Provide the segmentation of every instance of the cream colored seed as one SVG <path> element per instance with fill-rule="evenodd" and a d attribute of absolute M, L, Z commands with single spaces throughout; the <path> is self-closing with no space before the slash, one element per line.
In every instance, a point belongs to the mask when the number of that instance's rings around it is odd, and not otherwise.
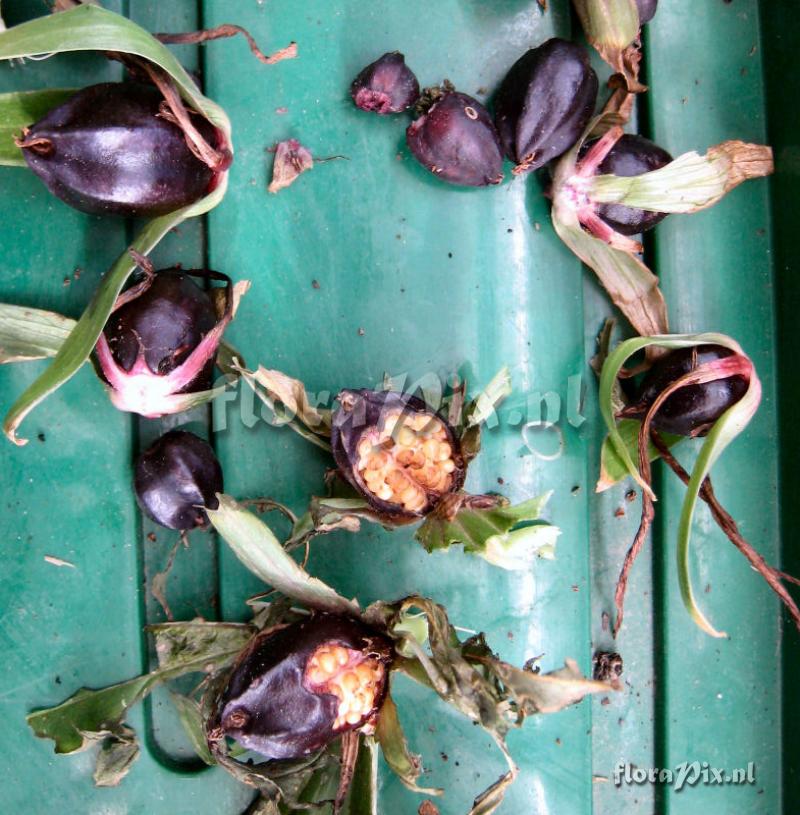
<path fill-rule="evenodd" d="M 409 447 L 413 445 L 416 440 L 416 436 L 413 430 L 407 426 L 403 426 L 397 434 L 396 439 L 397 443 L 402 446 Z"/>
<path fill-rule="evenodd" d="M 386 482 L 396 491 L 404 489 L 408 484 L 408 478 L 399 470 L 392 470 L 386 477 Z"/>
<path fill-rule="evenodd" d="M 358 724 L 362 718 L 362 714 L 354 711 L 347 714 L 346 719 L 347 724 L 352 725 Z"/>
<path fill-rule="evenodd" d="M 404 466 L 409 466 L 414 456 L 414 452 L 409 449 L 404 449 L 398 453 L 396 459 L 398 463 Z"/>
<path fill-rule="evenodd" d="M 359 677 L 352 671 L 343 675 L 340 682 L 341 686 L 347 691 L 354 692 L 360 685 Z"/>
<path fill-rule="evenodd" d="M 438 453 L 438 457 L 440 461 L 444 461 L 450 458 L 452 454 L 452 449 L 450 445 L 445 442 L 440 445 Z"/>
<path fill-rule="evenodd" d="M 432 438 L 428 438 L 423 444 L 423 450 L 425 454 L 429 459 L 436 460 L 440 455 L 440 446 L 438 441 Z"/>
<path fill-rule="evenodd" d="M 319 667 L 310 668 L 307 674 L 308 679 L 312 684 L 317 685 L 323 684 L 328 678 L 329 674 L 324 671 Z"/>
<path fill-rule="evenodd" d="M 336 646 L 333 650 L 336 659 L 339 665 L 343 666 L 347 664 L 350 658 L 348 652 L 346 648 L 340 646 Z"/>
<path fill-rule="evenodd" d="M 373 667 L 372 667 L 367 663 L 363 662 L 354 669 L 359 679 L 360 683 L 364 684 L 372 681 L 375 672 Z"/>
<path fill-rule="evenodd" d="M 383 468 L 387 464 L 389 460 L 388 456 L 385 452 L 381 451 L 370 457 L 367 464 L 367 469 L 372 470 L 378 470 Z"/>
<path fill-rule="evenodd" d="M 333 673 L 337 666 L 337 661 L 335 655 L 329 652 L 319 655 L 319 663 L 321 668 L 325 675 L 329 675 Z"/>
<path fill-rule="evenodd" d="M 387 501 L 393 497 L 393 491 L 391 487 L 384 483 L 379 488 L 374 491 L 376 495 L 380 500 Z"/>
<path fill-rule="evenodd" d="M 418 488 L 410 484 L 400 495 L 400 501 L 405 504 L 409 503 L 413 503 L 416 497 L 420 492 Z"/>
<path fill-rule="evenodd" d="M 421 510 L 425 506 L 426 502 L 426 498 L 423 492 L 421 490 L 413 501 L 409 502 L 405 505 L 408 510 L 415 512 Z"/>
<path fill-rule="evenodd" d="M 448 459 L 440 464 L 441 468 L 445 473 L 452 473 L 455 469 L 455 463 L 452 459 Z"/>
<path fill-rule="evenodd" d="M 372 449 L 372 442 L 368 439 L 364 439 L 360 441 L 357 449 L 360 457 L 365 458 L 369 455 Z"/>
<path fill-rule="evenodd" d="M 423 467 L 426 463 L 426 457 L 422 451 L 415 451 L 411 459 L 409 466 L 413 469 L 418 469 Z"/>

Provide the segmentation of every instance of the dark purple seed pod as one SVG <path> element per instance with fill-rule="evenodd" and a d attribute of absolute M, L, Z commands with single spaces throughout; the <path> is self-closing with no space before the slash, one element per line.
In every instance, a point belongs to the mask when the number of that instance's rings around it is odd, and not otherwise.
<path fill-rule="evenodd" d="M 673 159 L 669 153 L 643 136 L 626 134 L 619 139 L 605 158 L 598 166 L 597 174 L 611 174 L 623 177 L 635 176 L 658 169 L 670 163 Z M 621 234 L 628 236 L 636 235 L 652 228 L 666 217 L 669 213 L 648 211 L 619 204 L 597 204 L 597 213 L 610 227 Z M 597 140 L 583 145 L 580 155 L 583 156 Z"/>
<path fill-rule="evenodd" d="M 189 431 L 174 430 L 162 435 L 137 459 L 134 476 L 134 490 L 139 507 L 150 519 L 167 528 L 183 530 L 206 527 L 209 521 L 204 508 L 216 509 L 219 504 L 215 494 L 223 492 L 223 479 L 221 467 L 210 445 Z"/>
<path fill-rule="evenodd" d="M 743 397 L 749 385 L 745 376 L 734 375 L 704 383 L 684 386 L 668 397 L 652 418 L 652 426 L 661 431 L 687 437 L 705 436 L 720 416 Z M 627 418 L 643 418 L 658 396 L 670 385 L 699 366 L 732 356 L 735 352 L 722 346 L 709 344 L 673 350 L 658 358 L 643 378 L 636 401 L 621 412 L 620 416 Z"/>
<path fill-rule="evenodd" d="M 338 395 L 339 407 L 333 414 L 331 439 L 334 457 L 340 473 L 386 521 L 396 525 L 416 522 L 431 512 L 445 496 L 459 490 L 464 483 L 466 467 L 455 431 L 421 400 L 410 395 L 388 391 L 344 390 Z"/>
<path fill-rule="evenodd" d="M 217 351 L 224 329 L 230 320 L 231 294 L 230 278 L 211 271 L 187 272 L 169 269 L 154 273 L 150 286 L 112 312 L 95 349 L 102 376 L 109 386 L 111 399 L 117 408 L 149 417 L 157 417 L 183 409 L 176 395 L 203 391 L 210 389 Z M 210 296 L 193 281 L 191 275 L 227 281 L 228 301 L 225 315 L 220 319 Z"/>
<path fill-rule="evenodd" d="M 657 10 L 658 0 L 636 0 L 636 4 L 639 16 L 640 25 L 643 25 L 649 22 L 654 16 Z"/>
<path fill-rule="evenodd" d="M 270 759 L 290 759 L 303 757 L 320 749 L 344 733 L 362 728 L 373 722 L 386 694 L 388 673 L 393 659 L 393 646 L 387 638 L 355 619 L 327 614 L 316 615 L 278 630 L 268 630 L 256 636 L 239 657 L 208 725 L 209 737 L 215 731 Z"/>
<path fill-rule="evenodd" d="M 402 112 L 414 105 L 420 96 L 420 88 L 417 78 L 407 66 L 403 54 L 396 51 L 387 53 L 363 69 L 351 84 L 350 93 L 357 107 L 365 111 L 377 113 L 382 115 Z"/>
<path fill-rule="evenodd" d="M 180 128 L 158 114 L 163 98 L 157 87 L 137 82 L 95 84 L 78 92 L 26 129 L 19 143 L 28 166 L 38 175 L 53 194 L 69 205 L 84 212 L 101 215 L 156 216 L 181 208 L 203 197 L 216 183 L 215 173 L 191 152 Z M 204 138 L 212 145 L 219 141 L 216 129 L 204 117 L 194 116 L 193 122 Z"/>
<path fill-rule="evenodd" d="M 509 70 L 494 98 L 495 121 L 505 155 L 517 164 L 516 173 L 534 170 L 563 154 L 577 142 L 594 112 L 598 90 L 598 78 L 589 63 L 588 53 L 581 46 L 553 37 L 540 46 L 525 53 Z"/>
<path fill-rule="evenodd" d="M 465 186 L 484 186 L 498 184 L 503 180 L 502 164 L 503 160 L 499 138 L 489 113 L 477 100 L 465 94 L 454 91 L 445 91 L 427 112 L 412 123 L 406 131 L 407 144 L 415 158 L 427 169 L 441 179 L 453 184 Z"/>

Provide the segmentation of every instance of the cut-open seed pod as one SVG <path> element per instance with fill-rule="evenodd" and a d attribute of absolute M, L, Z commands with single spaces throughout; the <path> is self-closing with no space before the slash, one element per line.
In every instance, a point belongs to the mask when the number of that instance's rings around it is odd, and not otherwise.
<path fill-rule="evenodd" d="M 416 77 L 406 64 L 404 55 L 397 50 L 385 54 L 362 70 L 351 84 L 350 94 L 358 108 L 383 115 L 405 111 L 415 104 L 420 95 L 420 87 Z"/>
<path fill-rule="evenodd" d="M 413 396 L 390 391 L 344 390 L 338 396 L 340 406 L 333 415 L 331 440 L 334 457 L 340 473 L 381 515 L 394 524 L 411 523 L 432 512 L 445 496 L 458 491 L 464 483 L 466 467 L 455 431 L 421 400 Z"/>
<path fill-rule="evenodd" d="M 110 397 L 117 408 L 150 417 L 173 413 L 186 407 L 177 395 L 205 391 L 210 388 L 217 350 L 224 330 L 232 316 L 233 301 L 231 280 L 218 272 L 168 269 L 149 273 L 143 282 L 122 294 L 96 345 L 96 354 L 102 376 L 110 387 Z M 220 319 L 211 297 L 192 280 L 193 276 L 227 282 L 227 301 L 225 311 Z"/>
<path fill-rule="evenodd" d="M 95 84 L 78 92 L 26 129 L 17 142 L 29 167 L 41 178 L 51 192 L 70 206 L 92 214 L 112 214 L 128 216 L 156 216 L 179 209 L 202 198 L 214 185 L 217 175 L 191 151 L 181 128 L 162 115 L 163 96 L 155 86 L 137 82 Z M 203 116 L 195 116 L 192 123 L 207 142 L 214 144 L 221 140 L 217 131 Z"/>
<path fill-rule="evenodd" d="M 137 502 L 144 513 L 155 522 L 167 528 L 182 530 L 207 527 L 208 519 L 204 507 L 215 509 L 219 505 L 215 494 L 223 492 L 222 469 L 210 444 L 188 431 L 174 430 L 163 435 L 141 454 L 135 465 L 134 488 Z"/>
<path fill-rule="evenodd" d="M 271 759 L 300 758 L 320 749 L 340 735 L 372 725 L 387 690 L 387 677 L 394 653 L 391 643 L 387 638 L 353 618 L 319 613 L 308 619 L 277 629 L 269 629 L 257 635 L 239 658 L 219 699 L 207 731 L 210 743 L 229 736 L 245 747 Z"/>
<path fill-rule="evenodd" d="M 554 37 L 524 54 L 511 68 L 501 84 L 494 100 L 495 121 L 506 157 L 518 164 L 514 171 L 518 174 L 536 169 L 564 153 L 577 142 L 594 111 L 598 89 L 598 79 L 590 65 L 587 52 L 581 46 Z"/>
<path fill-rule="evenodd" d="M 651 426 L 663 432 L 690 437 L 705 436 L 721 415 L 743 397 L 748 387 L 748 380 L 744 375 L 733 373 L 727 376 L 722 373 L 720 378 L 684 386 L 667 397 L 651 418 Z M 635 402 L 629 405 L 618 414 L 619 418 L 643 418 L 660 395 L 673 383 L 703 365 L 734 356 L 734 351 L 719 345 L 708 344 L 676 349 L 658 358 L 643 379 Z"/>
<path fill-rule="evenodd" d="M 503 178 L 502 164 L 503 160 L 500 142 L 495 126 L 486 108 L 471 96 L 446 88 L 426 112 L 411 124 L 406 131 L 406 140 L 412 155 L 429 171 L 443 180 L 456 185 L 467 186 L 483 186 L 499 184 Z"/>
<path fill-rule="evenodd" d="M 665 166 L 674 160 L 669 153 L 649 140 L 639 135 L 626 134 L 621 136 L 595 170 L 596 175 L 614 175 L 620 177 L 638 176 Z M 651 229 L 666 217 L 669 213 L 651 211 L 619 204 L 609 204 L 597 203 L 596 208 L 597 215 L 611 228 L 622 235 L 631 236 Z M 579 154 L 581 158 L 587 154 L 598 141 L 594 140 L 585 144 Z"/>

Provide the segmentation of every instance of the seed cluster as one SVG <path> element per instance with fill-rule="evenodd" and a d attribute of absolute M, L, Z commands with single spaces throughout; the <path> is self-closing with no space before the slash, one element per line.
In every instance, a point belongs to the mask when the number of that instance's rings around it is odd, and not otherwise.
<path fill-rule="evenodd" d="M 313 691 L 334 694 L 339 700 L 337 715 L 332 728 L 338 730 L 348 726 L 354 726 L 366 720 L 372 713 L 383 682 L 385 671 L 384 667 L 377 659 L 366 657 L 360 652 L 337 644 L 327 644 L 319 647 L 308 661 L 305 674 L 306 685 Z"/>
<path fill-rule="evenodd" d="M 385 416 L 382 428 L 372 428 L 366 431 L 358 445 L 358 471 L 369 491 L 381 500 L 402 506 L 408 512 L 420 512 L 428 502 L 428 493 L 445 494 L 453 484 L 453 474 L 456 466 L 444 424 L 434 416 L 419 412 L 409 414 L 393 411 Z"/>

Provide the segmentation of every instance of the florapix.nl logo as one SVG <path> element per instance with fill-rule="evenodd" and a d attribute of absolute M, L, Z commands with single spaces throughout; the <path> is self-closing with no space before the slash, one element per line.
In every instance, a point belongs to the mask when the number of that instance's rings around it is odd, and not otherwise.
<path fill-rule="evenodd" d="M 580 428 L 586 421 L 584 410 L 587 390 L 581 373 L 566 376 L 561 388 L 531 389 L 526 392 L 512 391 L 498 406 L 488 409 L 483 425 L 485 431 L 510 430 L 520 434 L 522 442 L 521 453 L 545 460 L 554 460 L 561 456 L 565 448 L 564 427 Z M 275 426 L 288 425 L 295 415 L 283 405 L 277 412 L 273 403 L 258 396 L 256 390 L 240 380 L 237 387 L 224 387 L 226 380 L 221 377 L 217 384 L 220 391 L 214 402 L 213 432 L 224 432 L 236 421 L 249 429 L 262 422 Z M 384 378 L 373 386 L 375 390 L 393 390 L 417 395 L 435 412 L 445 414 L 461 381 L 455 375 L 446 379 L 432 372 L 416 379 L 404 374 Z M 313 408 L 329 410 L 336 407 L 336 393 L 329 390 L 306 391 L 307 403 Z"/>

